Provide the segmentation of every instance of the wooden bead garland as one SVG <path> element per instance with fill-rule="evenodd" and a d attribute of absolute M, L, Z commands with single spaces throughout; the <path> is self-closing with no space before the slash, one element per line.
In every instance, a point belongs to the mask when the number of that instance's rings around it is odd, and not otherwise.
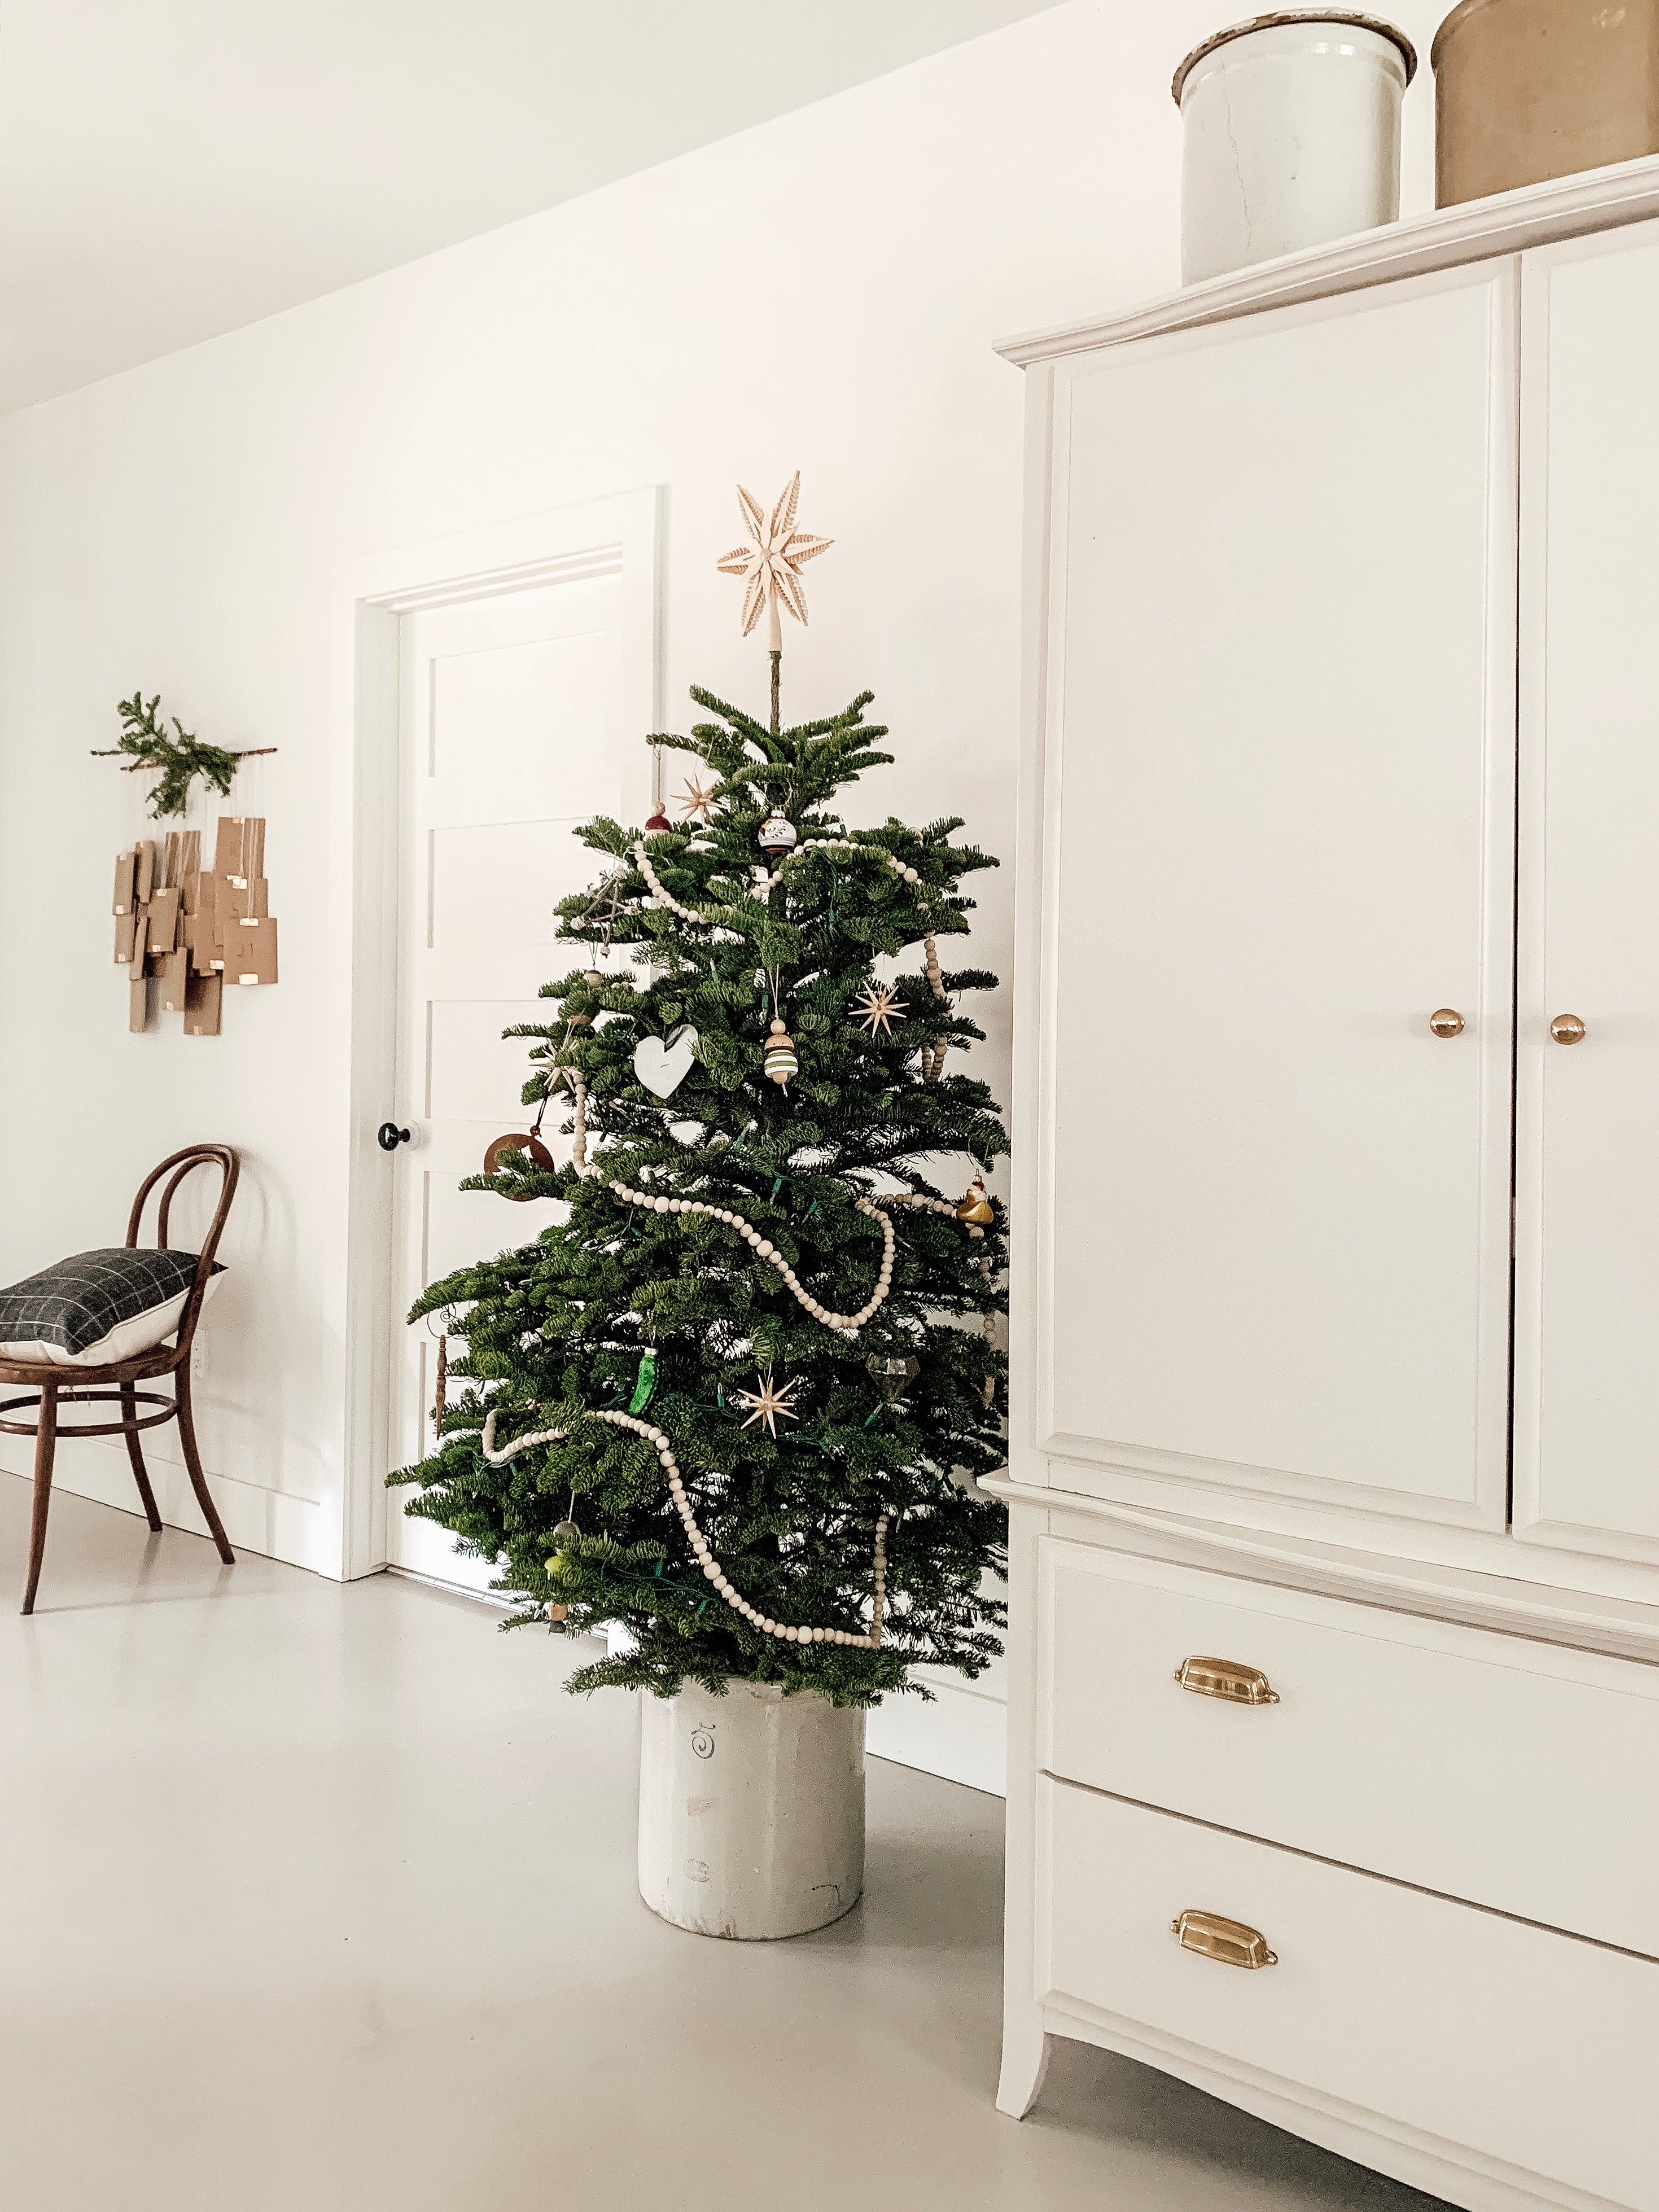
<path fill-rule="evenodd" d="M 870 1632 L 862 1637 L 840 1629 L 787 1626 L 761 1613 L 728 1582 L 700 1528 L 684 1489 L 672 1442 L 659 1426 L 620 1411 L 592 1411 L 583 1417 L 627 1430 L 652 1443 L 662 1464 L 674 1504 L 703 1573 L 722 1600 L 761 1632 L 787 1642 L 830 1644 L 858 1649 L 878 1650 L 882 1644 L 885 1595 L 885 1537 L 890 1518 L 884 1511 L 877 1518 L 873 1549 L 873 1601 Z M 495 1447 L 495 1412 L 487 1415 L 482 1439 L 483 1455 L 490 1464 L 501 1466 L 532 1445 L 558 1440 L 570 1432 L 567 1425 L 526 1434 L 498 1451 Z"/>
<path fill-rule="evenodd" d="M 876 1291 L 855 1315 L 834 1314 L 812 1297 L 769 1238 L 732 1210 L 696 1200 L 678 1199 L 637 1190 L 614 1178 L 607 1187 L 626 1202 L 669 1215 L 702 1214 L 732 1226 L 754 1249 L 757 1256 L 771 1262 L 801 1306 L 827 1328 L 850 1335 L 873 1316 L 890 1294 L 894 1267 L 895 1238 L 891 1219 L 874 1201 L 862 1196 L 854 1201 L 855 1211 L 883 1224 L 884 1251 Z M 883 1194 L 884 1205 L 913 1205 L 956 1219 L 956 1208 L 950 1204 L 917 1193 Z M 982 1231 L 969 1225 L 969 1237 L 981 1237 Z"/>
<path fill-rule="evenodd" d="M 913 884 L 921 883 L 920 872 L 885 848 L 845 839 L 818 838 L 805 840 L 771 871 L 756 866 L 749 896 L 762 899 L 781 881 L 784 867 L 811 851 L 838 852 L 866 855 L 878 853 L 900 878 Z M 631 850 L 635 862 L 658 905 L 687 922 L 713 927 L 711 916 L 679 903 L 660 884 L 642 842 L 636 842 Z M 923 933 L 927 976 L 936 1000 L 945 1004 L 946 998 L 932 929 Z M 937 1080 L 942 1071 L 949 1039 L 941 1036 L 923 1049 L 922 1070 L 925 1081 Z"/>

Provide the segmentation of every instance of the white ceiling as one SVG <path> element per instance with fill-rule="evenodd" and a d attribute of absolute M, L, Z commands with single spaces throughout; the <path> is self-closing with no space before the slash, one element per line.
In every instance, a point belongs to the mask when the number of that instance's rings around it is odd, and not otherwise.
<path fill-rule="evenodd" d="M 1051 0 L 0 0 L 0 412 L 68 390 L 494 228 L 1041 10 Z"/>

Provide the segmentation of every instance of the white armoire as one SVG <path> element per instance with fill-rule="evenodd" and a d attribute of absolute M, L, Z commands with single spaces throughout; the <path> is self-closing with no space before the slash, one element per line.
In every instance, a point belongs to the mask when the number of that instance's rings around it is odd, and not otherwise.
<path fill-rule="evenodd" d="M 1029 2110 L 1055 2035 L 1123 2052 L 1474 2212 L 1659 2212 L 1659 160 L 1463 206 L 1195 287 L 1158 306 L 1007 345 L 1028 383 L 1027 666 L 1020 842 L 1011 1466 L 1012 1555 L 1009 1934 L 1002 2109 Z"/>

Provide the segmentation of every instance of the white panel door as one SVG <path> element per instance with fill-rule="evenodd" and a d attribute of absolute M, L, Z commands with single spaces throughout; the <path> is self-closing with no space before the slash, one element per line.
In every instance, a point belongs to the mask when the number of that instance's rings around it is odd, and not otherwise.
<path fill-rule="evenodd" d="M 1135 1474 L 1496 1528 L 1505 1520 L 1513 862 L 1516 265 L 1510 261 L 1062 362 L 1056 376 L 1043 841 L 1046 878 L 1040 1240 L 1048 1449 Z M 1462 1015 L 1462 1034 L 1441 1039 L 1429 1020 L 1443 1006 Z"/>
<path fill-rule="evenodd" d="M 555 905 L 599 875 L 605 864 L 572 835 L 593 813 L 622 814 L 623 747 L 646 733 L 621 726 L 623 700 L 640 689 L 627 683 L 619 573 L 545 585 L 403 616 L 400 688 L 404 822 L 397 1116 L 416 1140 L 398 1152 L 392 1422 L 393 1464 L 410 1464 L 429 1449 L 437 1345 L 425 1325 L 405 1328 L 401 1318 L 422 1287 L 459 1265 L 523 1245 L 565 1210 L 551 1202 L 514 1203 L 459 1188 L 497 1136 L 530 1126 L 520 1091 L 530 1072 L 528 1039 L 502 1040 L 508 1024 L 547 1018 L 539 987 L 577 962 L 574 949 L 555 945 Z M 469 1588 L 486 1589 L 495 1571 L 487 1563 L 457 1556 L 448 1531 L 403 1515 L 409 1492 L 393 1492 L 387 1525 L 388 1563 Z M 568 1152 L 552 1106 L 541 1133 L 557 1158 Z"/>
<path fill-rule="evenodd" d="M 1659 346 L 1659 226 L 1647 224 L 1528 256 L 1523 289 L 1520 945 L 1518 1044 L 1515 1515 L 1517 1535 L 1613 1558 L 1659 1562 L 1659 424 L 1652 403 Z M 1549 1025 L 1565 1015 L 1583 1024 L 1581 1041 L 1555 1042 Z"/>

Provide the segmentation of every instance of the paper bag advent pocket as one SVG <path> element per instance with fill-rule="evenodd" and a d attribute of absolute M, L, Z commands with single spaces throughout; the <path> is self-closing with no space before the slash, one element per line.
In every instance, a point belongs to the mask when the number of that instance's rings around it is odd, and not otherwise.
<path fill-rule="evenodd" d="M 181 948 L 160 957 L 155 963 L 155 970 L 160 984 L 161 1009 L 167 1012 L 182 1012 L 185 1008 L 189 955 Z"/>
<path fill-rule="evenodd" d="M 180 894 L 176 887 L 156 890 L 149 904 L 148 948 L 151 955 L 158 958 L 173 954 L 177 948 Z"/>
<path fill-rule="evenodd" d="M 217 825 L 214 872 L 252 879 L 264 874 L 265 818 L 256 817 L 219 817 Z"/>
<path fill-rule="evenodd" d="M 277 966 L 276 921 L 269 917 L 249 916 L 224 921 L 223 973 L 227 981 L 235 985 L 274 984 L 278 981 Z"/>
<path fill-rule="evenodd" d="M 216 972 L 204 975 L 192 973 L 187 976 L 185 988 L 184 1034 L 188 1036 L 219 1036 L 222 994 L 222 976 Z"/>

